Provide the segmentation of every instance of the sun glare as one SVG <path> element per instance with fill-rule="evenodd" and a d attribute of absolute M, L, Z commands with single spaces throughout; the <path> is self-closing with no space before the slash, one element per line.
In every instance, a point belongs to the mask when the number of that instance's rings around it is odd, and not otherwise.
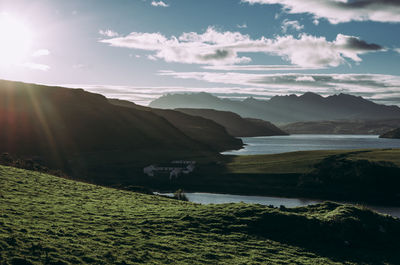
<path fill-rule="evenodd" d="M 32 39 L 31 31 L 30 30 L 25 23 L 15 17 L 5 13 L 0 13 L 0 66 L 5 67 L 9 67 L 15 65 L 21 64 L 28 57 Z"/>

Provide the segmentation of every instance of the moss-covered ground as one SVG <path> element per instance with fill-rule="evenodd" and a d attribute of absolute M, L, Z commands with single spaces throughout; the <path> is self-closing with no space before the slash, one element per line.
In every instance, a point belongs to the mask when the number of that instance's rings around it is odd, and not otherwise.
<path fill-rule="evenodd" d="M 326 203 L 314 206 L 289 209 L 243 204 L 201 205 L 149 195 L 91 185 L 22 169 L 0 166 L 0 264 L 135 264 L 139 263 L 158 264 L 333 264 L 352 263 L 400 264 L 399 252 L 400 220 L 380 215 L 365 209 L 332 203 Z"/>

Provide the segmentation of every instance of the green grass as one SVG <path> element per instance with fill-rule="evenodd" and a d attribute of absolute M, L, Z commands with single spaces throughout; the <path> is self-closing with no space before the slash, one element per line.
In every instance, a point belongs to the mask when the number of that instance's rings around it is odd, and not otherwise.
<path fill-rule="evenodd" d="M 31 171 L 0 166 L 0 264 L 79 264 L 83 263 L 102 264 L 134 264 L 139 263 L 162 264 L 303 264 L 382 263 L 395 264 L 399 262 L 398 252 L 399 244 L 397 239 L 400 234 L 400 221 L 387 216 L 380 215 L 364 209 L 331 203 L 327 203 L 316 206 L 281 210 L 259 205 L 236 204 L 216 205 L 202 205 L 86 184 Z"/>
<path fill-rule="evenodd" d="M 237 156 L 233 157 L 232 161 L 227 164 L 227 171 L 230 173 L 237 173 L 241 174 L 245 173 L 252 174 L 275 174 L 298 173 L 302 174 L 307 173 L 313 169 L 313 166 L 329 156 L 342 154 L 347 155 L 348 153 L 347 159 L 356 160 L 364 159 L 372 161 L 385 161 L 392 162 L 398 166 L 400 166 L 400 149 L 366 149 L 364 150 L 334 150 L 312 151 L 305 151 L 266 155 L 253 155 Z"/>

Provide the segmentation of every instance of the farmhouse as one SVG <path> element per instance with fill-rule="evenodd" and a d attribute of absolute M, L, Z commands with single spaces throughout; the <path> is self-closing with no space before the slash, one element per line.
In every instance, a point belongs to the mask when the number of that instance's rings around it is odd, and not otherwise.
<path fill-rule="evenodd" d="M 152 177 L 157 176 L 169 176 L 169 179 L 176 178 L 182 175 L 189 174 L 194 171 L 196 162 L 192 161 L 177 160 L 169 163 L 148 166 L 143 169 L 144 174 L 145 174 Z"/>

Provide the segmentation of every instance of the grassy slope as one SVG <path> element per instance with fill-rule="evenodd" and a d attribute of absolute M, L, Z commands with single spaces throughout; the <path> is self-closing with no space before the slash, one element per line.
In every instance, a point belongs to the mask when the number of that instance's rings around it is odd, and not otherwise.
<path fill-rule="evenodd" d="M 213 149 L 208 145 L 185 133 L 180 130 L 166 119 L 152 112 L 112 105 L 104 96 L 87 92 L 80 89 L 71 89 L 59 87 L 53 87 L 0 80 L 0 153 L 7 152 L 20 158 L 33 158 L 40 161 L 46 166 L 53 169 L 59 169 L 74 177 L 84 178 L 97 183 L 120 183 L 142 173 L 143 167 L 153 163 L 182 159 L 191 159 L 195 157 L 212 157 L 218 154 L 218 150 Z M 236 139 L 227 134 L 223 127 L 219 126 L 222 136 L 217 140 L 222 143 L 225 136 L 234 143 L 236 148 L 242 146 L 241 140 Z M 228 145 L 220 150 L 232 149 L 232 145 Z"/>
<path fill-rule="evenodd" d="M 239 139 L 232 137 L 223 126 L 211 120 L 201 117 L 197 117 L 173 110 L 155 109 L 138 105 L 128 101 L 116 99 L 109 99 L 109 102 L 114 105 L 121 106 L 156 114 L 157 115 L 164 118 L 173 125 L 188 136 L 195 140 L 204 144 L 210 147 L 210 149 L 222 151 L 227 150 L 235 150 L 243 147 L 243 142 Z"/>
<path fill-rule="evenodd" d="M 329 156 L 341 154 L 348 154 L 347 159 L 356 160 L 364 159 L 372 161 L 385 161 L 392 162 L 398 166 L 400 166 L 400 149 L 367 149 L 365 150 L 339 150 L 305 151 L 285 153 L 280 154 L 264 155 L 234 156 L 230 163 L 227 164 L 228 171 L 232 173 L 269 174 L 296 173 L 307 173 L 314 168 L 312 166 L 321 161 Z"/>
<path fill-rule="evenodd" d="M 400 234 L 400 221 L 389 217 L 380 215 L 358 208 L 328 203 L 312 207 L 280 210 L 259 205 L 234 204 L 205 206 L 158 197 L 117 190 L 76 182 L 39 173 L 0 166 L 0 264 L 44 264 L 58 264 L 105 263 L 114 264 L 155 263 L 192 264 L 200 263 L 209 264 L 264 264 L 268 263 L 293 264 L 375 263 L 385 261 L 390 264 L 395 264 L 400 261 L 396 250 L 399 246 L 396 239 Z"/>
<path fill-rule="evenodd" d="M 271 123 L 267 121 L 256 119 L 244 118 L 235 113 L 226 111 L 219 111 L 212 109 L 197 109 L 181 108 L 176 110 L 190 115 L 197 116 L 212 120 L 223 126 L 227 129 L 228 133 L 236 137 L 252 137 L 261 136 L 284 135 L 288 134 Z"/>

